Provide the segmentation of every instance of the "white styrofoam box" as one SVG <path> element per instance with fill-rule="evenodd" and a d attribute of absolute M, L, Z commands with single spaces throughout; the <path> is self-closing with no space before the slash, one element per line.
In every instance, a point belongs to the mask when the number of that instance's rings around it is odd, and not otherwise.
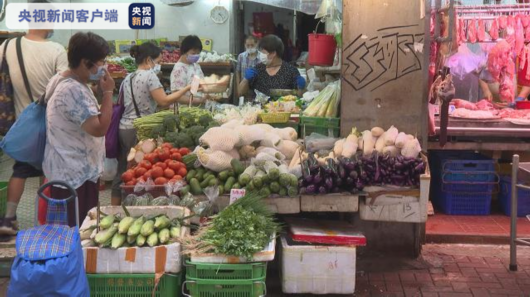
<path fill-rule="evenodd" d="M 354 194 L 346 193 L 335 193 L 337 194 L 317 195 L 302 195 L 301 200 L 301 211 L 306 212 L 357 212 L 359 208 L 359 196 Z"/>
<path fill-rule="evenodd" d="M 181 245 L 178 243 L 170 243 L 172 244 L 155 247 L 133 247 L 116 249 L 93 247 L 84 247 L 83 252 L 85 268 L 87 273 L 101 273 L 99 274 L 111 273 L 179 273 L 182 267 L 181 258 Z M 171 219 L 185 217 L 190 215 L 189 209 L 177 206 L 132 206 L 127 208 L 131 216 L 138 217 L 142 215 L 147 216 L 165 214 Z M 92 226 L 96 223 L 96 208 L 92 208 L 88 213 L 80 229 L 83 230 Z M 123 215 L 124 212 L 121 206 L 108 206 L 101 207 L 101 211 L 106 214 Z M 183 226 L 181 230 L 181 236 L 187 236 L 189 233 L 189 228 Z"/>
<path fill-rule="evenodd" d="M 281 266 L 282 284 L 282 292 L 289 294 L 353 294 L 355 290 L 356 266 L 356 247 L 340 246 L 308 245 L 289 245 L 288 240 L 282 236 Z"/>
<path fill-rule="evenodd" d="M 420 177 L 420 188 L 415 190 L 401 192 L 389 190 L 385 191 L 380 191 L 369 195 L 364 201 L 360 201 L 360 216 L 362 220 L 377 221 L 406 222 L 413 223 L 421 223 L 426 222 L 429 196 L 430 182 L 430 175 L 425 174 Z"/>
<path fill-rule="evenodd" d="M 273 240 L 260 252 L 256 253 L 252 259 L 248 260 L 242 257 L 230 256 L 223 255 L 217 254 L 191 254 L 191 262 L 198 263 L 214 263 L 233 264 L 253 262 L 269 262 L 274 260 L 275 255 L 276 239 L 276 235 L 274 235 Z"/>

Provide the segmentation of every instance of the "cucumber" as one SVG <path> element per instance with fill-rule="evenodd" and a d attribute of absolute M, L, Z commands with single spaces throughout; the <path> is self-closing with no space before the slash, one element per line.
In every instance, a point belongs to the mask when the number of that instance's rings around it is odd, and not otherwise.
<path fill-rule="evenodd" d="M 213 176 L 214 177 L 216 176 L 211 172 L 206 172 L 203 177 L 203 181 Z"/>
<path fill-rule="evenodd" d="M 199 182 L 198 179 L 194 178 L 190 180 L 190 190 L 193 195 L 201 195 L 203 192 Z"/>
<path fill-rule="evenodd" d="M 215 177 L 211 175 L 210 175 L 206 177 L 205 177 L 201 183 L 200 182 L 200 187 L 204 189 L 204 188 L 208 187 L 209 183 L 211 179 L 215 179 Z"/>
<path fill-rule="evenodd" d="M 231 189 L 241 189 L 241 187 L 239 183 L 235 183 L 232 187 Z"/>
<path fill-rule="evenodd" d="M 219 180 L 214 177 L 210 179 L 208 185 L 209 186 L 211 187 L 216 186 L 219 184 Z"/>
<path fill-rule="evenodd" d="M 187 195 L 190 191 L 190 187 L 191 186 L 187 185 L 181 189 L 180 190 L 180 195 L 183 196 Z"/>
<path fill-rule="evenodd" d="M 225 192 L 224 186 L 223 185 L 219 185 L 219 195 L 223 195 Z"/>
<path fill-rule="evenodd" d="M 203 180 L 203 177 L 206 171 L 204 168 L 199 168 L 198 170 L 197 168 L 197 173 L 195 177 L 199 182 Z"/>
<path fill-rule="evenodd" d="M 224 186 L 224 189 L 228 190 L 227 191 L 233 188 L 234 183 L 235 185 L 236 179 L 233 177 L 229 177 L 226 182 Z"/>
<path fill-rule="evenodd" d="M 245 168 L 242 163 L 238 160 L 236 159 L 232 159 L 231 164 L 233 170 L 236 176 L 238 176 L 244 172 Z"/>
<path fill-rule="evenodd" d="M 187 173 L 186 178 L 187 182 L 190 182 L 193 177 L 194 179 L 197 174 L 197 171 L 194 169 L 191 170 Z"/>
<path fill-rule="evenodd" d="M 228 170 L 226 170 L 221 172 L 218 175 L 219 180 L 223 182 L 226 182 L 227 178 L 228 180 L 229 174 Z"/>

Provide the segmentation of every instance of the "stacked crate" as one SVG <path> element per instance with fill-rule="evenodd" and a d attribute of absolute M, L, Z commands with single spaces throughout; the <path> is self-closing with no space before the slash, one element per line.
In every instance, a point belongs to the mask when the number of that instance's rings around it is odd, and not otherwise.
<path fill-rule="evenodd" d="M 471 152 L 461 151 L 433 151 L 429 153 L 432 177 L 431 190 L 431 197 L 434 204 L 438 209 L 447 214 L 454 215 L 486 215 L 490 214 L 491 202 L 494 191 L 498 189 L 499 178 L 495 170 L 496 168 L 495 161 L 480 154 Z"/>

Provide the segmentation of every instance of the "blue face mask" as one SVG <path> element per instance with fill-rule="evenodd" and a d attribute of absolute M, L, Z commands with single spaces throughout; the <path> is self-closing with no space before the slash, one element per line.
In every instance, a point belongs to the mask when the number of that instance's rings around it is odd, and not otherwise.
<path fill-rule="evenodd" d="M 105 74 L 104 69 L 105 71 L 105 65 L 101 65 L 103 66 L 98 66 L 98 70 L 97 70 L 96 74 L 90 73 L 89 79 L 93 81 L 99 81 L 101 77 Z"/>

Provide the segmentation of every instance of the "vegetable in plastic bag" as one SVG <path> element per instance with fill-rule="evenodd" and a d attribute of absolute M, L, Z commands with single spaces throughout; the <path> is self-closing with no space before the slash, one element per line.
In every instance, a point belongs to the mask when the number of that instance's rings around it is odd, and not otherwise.
<path fill-rule="evenodd" d="M 400 149 L 404 147 L 405 144 L 409 139 L 406 133 L 402 132 L 400 132 L 397 137 L 395 142 L 395 146 Z"/>
<path fill-rule="evenodd" d="M 389 146 L 394 145 L 399 132 L 398 133 L 398 129 L 393 126 L 392 126 L 385 132 L 384 136 L 385 142 L 385 146 Z"/>
<path fill-rule="evenodd" d="M 322 150 L 332 150 L 337 139 L 332 137 L 325 136 L 317 133 L 313 133 L 307 137 L 306 138 L 305 142 L 306 148 L 308 152 L 314 152 Z"/>

